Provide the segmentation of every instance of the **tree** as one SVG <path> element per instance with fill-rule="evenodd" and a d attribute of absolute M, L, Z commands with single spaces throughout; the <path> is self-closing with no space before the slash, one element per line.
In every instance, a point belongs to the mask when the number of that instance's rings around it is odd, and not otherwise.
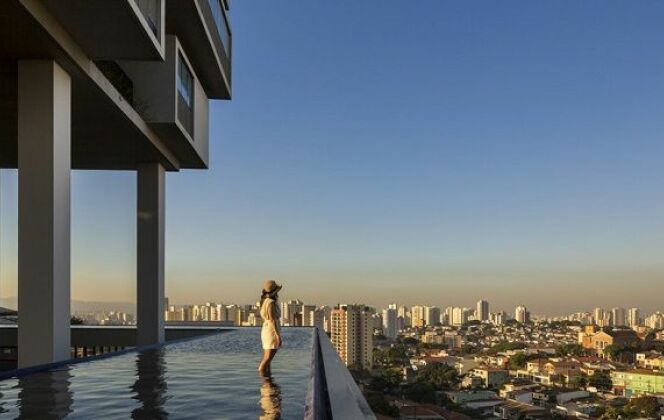
<path fill-rule="evenodd" d="M 525 367 L 526 363 L 529 359 L 529 357 L 524 353 L 518 353 L 510 357 L 509 362 L 509 368 L 513 370 L 516 370 Z"/>
<path fill-rule="evenodd" d="M 498 353 L 513 350 L 520 350 L 525 348 L 527 346 L 522 342 L 509 342 L 505 341 L 497 344 L 493 346 L 488 350 L 488 354 L 494 355 Z"/>
<path fill-rule="evenodd" d="M 660 405 L 658 400 L 656 397 L 648 396 L 644 396 L 632 399 L 625 408 L 625 411 L 628 416 L 631 415 L 637 417 L 645 417 L 650 418 L 654 417 L 659 413 L 660 409 Z"/>
<path fill-rule="evenodd" d="M 635 346 L 627 346 L 613 345 L 613 344 L 604 348 L 604 354 L 609 357 L 610 360 L 617 361 L 623 363 L 633 363 L 635 358 L 635 354 L 639 351 L 639 348 Z"/>
<path fill-rule="evenodd" d="M 428 384 L 438 389 L 449 389 L 458 384 L 460 380 L 458 373 L 456 369 L 445 364 L 434 364 L 425 366 L 418 371 L 417 378 L 417 382 Z"/>
<path fill-rule="evenodd" d="M 431 384 L 425 383 L 415 383 L 405 389 L 404 393 L 405 397 L 412 401 L 426 403 L 436 403 L 436 392 L 435 388 Z"/>
<path fill-rule="evenodd" d="M 556 355 L 561 357 L 572 356 L 581 356 L 585 353 L 585 349 L 581 345 L 577 343 L 571 343 L 559 345 L 556 349 Z"/>
<path fill-rule="evenodd" d="M 419 343 L 420 342 L 416 339 L 411 337 L 407 337 L 402 340 L 402 342 L 403 344 L 409 346 L 417 346 Z"/>
<path fill-rule="evenodd" d="M 397 370 L 391 369 L 385 369 L 381 371 L 381 376 L 389 387 L 395 387 L 399 385 L 402 381 L 402 377 L 401 373 Z"/>
<path fill-rule="evenodd" d="M 613 407 L 606 410 L 600 419 L 607 420 L 625 419 L 646 418 L 654 418 L 658 415 L 660 408 L 659 400 L 655 397 L 647 396 L 634 398 L 625 407 Z"/>
<path fill-rule="evenodd" d="M 589 377 L 588 382 L 589 385 L 598 388 L 596 389 L 610 390 L 612 387 L 612 381 L 610 376 L 607 372 L 598 371 Z"/>
<path fill-rule="evenodd" d="M 399 416 L 399 411 L 397 407 L 389 402 L 382 393 L 378 392 L 370 392 L 366 394 L 366 399 L 373 412 L 376 413 L 386 415 L 391 417 L 398 418 Z"/>
<path fill-rule="evenodd" d="M 583 376 L 573 376 L 569 381 L 568 386 L 574 389 L 578 389 L 585 388 L 588 382 L 586 378 Z"/>

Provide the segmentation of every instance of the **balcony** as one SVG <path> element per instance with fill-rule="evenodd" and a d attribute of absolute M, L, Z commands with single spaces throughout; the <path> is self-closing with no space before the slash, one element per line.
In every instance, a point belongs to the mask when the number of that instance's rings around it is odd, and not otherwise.
<path fill-rule="evenodd" d="M 177 36 L 187 53 L 207 95 L 211 99 L 231 99 L 231 68 L 232 46 L 232 33 L 227 15 L 227 3 L 223 0 L 167 0 L 166 5 L 166 32 Z"/>
<path fill-rule="evenodd" d="M 371 419 L 375 418 L 351 377 L 324 334 L 312 328 L 283 328 L 284 346 L 274 361 L 272 378 L 260 378 L 255 370 L 261 355 L 259 329 L 242 328 L 206 331 L 212 334 L 196 338 L 183 338 L 162 346 L 150 346 L 91 359 L 79 359 L 52 366 L 0 373 L 0 414 L 9 417 L 43 417 L 48 415 L 58 417 L 96 418 L 102 411 L 105 418 L 161 418 L 165 417 L 228 418 L 266 418 L 345 419 Z M 99 339 L 115 336 L 118 328 L 88 327 L 88 339 L 93 331 Z M 8 328 L 0 328 L 0 335 L 6 336 Z"/>
<path fill-rule="evenodd" d="M 44 0 L 43 3 L 71 36 L 78 42 L 89 57 L 96 60 L 113 59 L 163 60 L 164 18 L 164 0 L 116 0 L 112 1 L 102 0 Z"/>
<path fill-rule="evenodd" d="M 208 163 L 208 99 L 188 54 L 175 36 L 167 36 L 165 44 L 165 62 L 149 61 L 118 61 L 118 65 L 132 82 L 133 106 L 173 152 L 178 159 L 182 168 L 206 168 Z"/>

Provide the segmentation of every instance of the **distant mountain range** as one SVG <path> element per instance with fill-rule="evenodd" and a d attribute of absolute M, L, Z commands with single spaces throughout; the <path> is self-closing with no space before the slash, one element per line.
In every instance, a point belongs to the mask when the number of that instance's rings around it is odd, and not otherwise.
<path fill-rule="evenodd" d="M 74 312 L 78 311 L 83 312 L 98 312 L 103 311 L 108 312 L 113 311 L 120 312 L 135 313 L 135 303 L 125 302 L 109 302 L 89 301 L 71 300 L 71 311 Z M 8 298 L 0 298 L 0 307 L 3 307 L 11 309 L 17 309 L 17 297 L 10 297 Z"/>

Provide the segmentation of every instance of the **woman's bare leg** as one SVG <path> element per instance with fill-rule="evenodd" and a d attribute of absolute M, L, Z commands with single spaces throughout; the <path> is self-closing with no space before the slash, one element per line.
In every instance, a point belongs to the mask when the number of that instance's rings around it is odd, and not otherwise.
<path fill-rule="evenodd" d="M 271 351 L 273 350 L 265 349 L 263 353 L 263 357 L 259 365 L 258 370 L 260 374 L 264 375 L 266 374 L 268 369 L 269 369 L 269 362 L 272 360 L 270 359 L 274 356 L 271 356 Z"/>
<path fill-rule="evenodd" d="M 266 351 L 270 353 L 268 353 L 268 358 L 266 364 L 266 371 L 267 375 L 271 375 L 271 363 L 275 356 L 277 352 L 277 349 L 271 349 Z"/>

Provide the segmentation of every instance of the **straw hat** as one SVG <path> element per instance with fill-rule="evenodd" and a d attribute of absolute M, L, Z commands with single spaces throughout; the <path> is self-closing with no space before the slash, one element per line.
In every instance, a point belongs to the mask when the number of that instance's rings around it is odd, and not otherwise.
<path fill-rule="evenodd" d="M 282 289 L 282 285 L 278 285 L 274 280 L 266 280 L 263 285 L 263 291 L 267 292 L 268 293 L 273 293 L 278 291 Z"/>

